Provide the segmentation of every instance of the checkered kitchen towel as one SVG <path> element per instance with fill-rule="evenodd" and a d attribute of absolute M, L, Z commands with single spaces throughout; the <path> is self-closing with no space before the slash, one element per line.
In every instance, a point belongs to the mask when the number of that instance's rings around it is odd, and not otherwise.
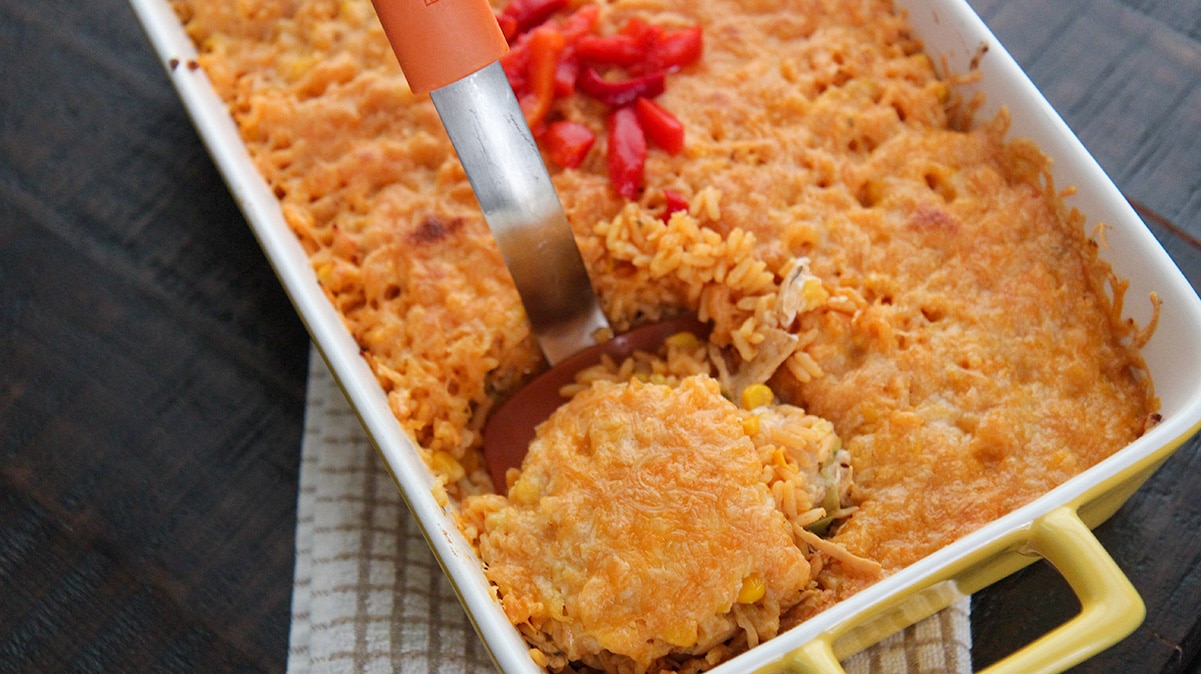
<path fill-rule="evenodd" d="M 300 479 L 295 570 L 288 672 L 371 672 L 471 674 L 494 671 L 491 661 L 379 458 L 321 358 L 315 352 L 311 357 Z M 850 673 L 925 674 L 971 672 L 968 600 L 964 600 L 854 657 L 844 665 Z"/>

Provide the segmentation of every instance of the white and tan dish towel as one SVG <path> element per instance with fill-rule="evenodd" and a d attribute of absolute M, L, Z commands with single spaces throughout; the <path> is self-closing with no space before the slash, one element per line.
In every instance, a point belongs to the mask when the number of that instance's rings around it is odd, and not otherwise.
<path fill-rule="evenodd" d="M 459 602 L 342 393 L 319 356 L 311 355 L 300 474 L 295 571 L 287 672 L 382 672 L 434 674 L 476 674 L 496 671 Z M 971 672 L 968 600 L 964 600 L 843 663 L 849 673 L 925 674 Z"/>

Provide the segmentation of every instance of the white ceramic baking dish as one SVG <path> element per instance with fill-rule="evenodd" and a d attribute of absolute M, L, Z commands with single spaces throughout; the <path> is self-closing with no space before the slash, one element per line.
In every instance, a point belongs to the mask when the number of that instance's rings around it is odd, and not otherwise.
<path fill-rule="evenodd" d="M 1109 517 L 1168 456 L 1201 426 L 1201 301 L 1125 199 L 964 0 L 898 0 L 935 62 L 954 74 L 979 70 L 979 79 L 968 88 L 986 95 L 981 120 L 1003 105 L 1012 112 L 1012 136 L 1032 138 L 1054 161 L 1054 184 L 1078 188 L 1067 200 L 1095 223 L 1106 223 L 1104 256 L 1130 284 L 1125 312 L 1141 325 L 1151 317 L 1150 293 L 1162 298 L 1161 322 L 1143 352 L 1162 403 L 1162 422 L 1128 447 L 1053 491 L 712 671 L 727 674 L 751 671 L 841 671 L 839 660 L 1043 557 L 1065 576 L 1083 606 L 1077 617 L 994 666 L 998 672 L 1060 671 L 1089 657 L 1131 633 L 1144 618 L 1143 602 L 1089 530 Z M 195 63 L 196 53 L 166 0 L 130 0 L 203 139 L 313 339 L 361 419 L 500 670 L 508 672 L 538 672 L 527 647 L 494 600 L 472 550 L 431 494 L 432 478 L 392 414 L 359 349 L 323 293 L 301 247 L 285 223 L 277 201 L 252 164 L 225 107 Z"/>

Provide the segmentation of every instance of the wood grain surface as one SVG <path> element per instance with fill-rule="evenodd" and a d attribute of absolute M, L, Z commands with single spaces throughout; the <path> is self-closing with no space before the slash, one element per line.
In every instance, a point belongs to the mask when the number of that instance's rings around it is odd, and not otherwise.
<path fill-rule="evenodd" d="M 298 469 L 308 338 L 191 125 L 129 7 L 121 0 L 37 3 L 0 0 L 0 672 L 87 671 L 281 671 L 286 663 Z M 1191 0 L 973 0 L 973 4 L 1137 208 L 1196 288 L 1201 286 L 1201 3 Z M 1186 444 L 1097 534 L 1146 600 L 1149 617 L 1134 635 L 1077 669 L 1088 672 L 1177 672 L 1198 670 L 1201 643 L 1201 440 Z M 1073 615 L 1077 602 L 1054 571 L 1041 562 L 973 597 L 974 660 L 983 667 Z"/>

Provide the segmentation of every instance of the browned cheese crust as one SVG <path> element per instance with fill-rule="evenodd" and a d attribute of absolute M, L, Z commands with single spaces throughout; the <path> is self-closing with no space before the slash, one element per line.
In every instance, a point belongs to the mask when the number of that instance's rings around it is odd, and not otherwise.
<path fill-rule="evenodd" d="M 510 490 L 507 503 L 498 496 L 475 506 L 487 529 L 479 545 L 491 579 L 498 586 L 507 615 L 515 624 L 528 626 L 537 644 L 543 630 L 569 661 L 578 660 L 602 667 L 605 651 L 627 657 L 639 672 L 672 650 L 703 655 L 739 632 L 739 620 L 755 623 L 754 634 L 775 635 L 781 611 L 797 603 L 814 585 L 806 555 L 794 540 L 793 526 L 777 506 L 762 474 L 768 469 L 743 424 L 745 414 L 722 396 L 716 380 L 698 375 L 675 387 L 659 384 L 599 384 L 577 395 L 541 427 L 522 472 Z M 748 596 L 750 583 L 762 586 Z"/>

